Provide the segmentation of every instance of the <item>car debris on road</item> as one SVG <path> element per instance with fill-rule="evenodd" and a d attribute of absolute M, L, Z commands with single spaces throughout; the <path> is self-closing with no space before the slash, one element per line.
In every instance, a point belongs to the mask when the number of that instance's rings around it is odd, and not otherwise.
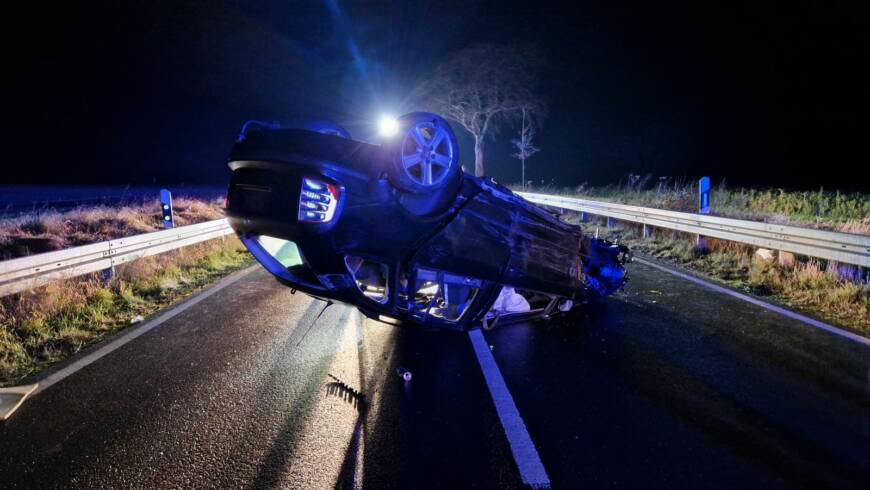
<path fill-rule="evenodd" d="M 412 373 L 404 368 L 399 366 L 396 370 L 397 374 L 406 382 L 410 382 L 412 378 Z"/>

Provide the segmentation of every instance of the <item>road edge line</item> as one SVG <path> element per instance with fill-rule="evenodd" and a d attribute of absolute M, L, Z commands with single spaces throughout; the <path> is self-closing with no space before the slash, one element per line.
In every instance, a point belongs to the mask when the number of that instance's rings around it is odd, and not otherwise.
<path fill-rule="evenodd" d="M 469 337 L 504 431 L 508 440 L 514 459 L 524 484 L 536 489 L 549 489 L 551 485 L 548 476 L 535 446 L 529 434 L 486 341 L 480 329 L 475 329 L 468 332 Z"/>
<path fill-rule="evenodd" d="M 256 269 L 256 264 L 232 274 L 210 287 L 146 321 L 134 329 L 126 330 L 119 336 L 99 348 L 59 370 L 48 375 L 44 378 L 35 381 L 38 385 L 31 395 L 35 395 L 43 391 L 133 340 L 146 333 L 241 279 Z"/>
<path fill-rule="evenodd" d="M 636 257 L 632 260 L 673 275 L 718 292 L 737 298 L 768 310 L 807 324 L 814 327 L 864 345 L 870 347 L 870 339 L 825 323 L 807 316 L 789 310 L 753 297 L 707 281 L 697 277 L 665 267 L 655 263 Z"/>
<path fill-rule="evenodd" d="M 12 415 L 35 390 L 39 386 L 36 384 L 29 384 L 13 387 L 0 388 L 0 400 L 2 400 L 2 396 L 17 398 L 15 401 L 10 404 L 7 402 L 4 409 L 4 403 L 0 401 L 0 423 L 9 419 Z"/>

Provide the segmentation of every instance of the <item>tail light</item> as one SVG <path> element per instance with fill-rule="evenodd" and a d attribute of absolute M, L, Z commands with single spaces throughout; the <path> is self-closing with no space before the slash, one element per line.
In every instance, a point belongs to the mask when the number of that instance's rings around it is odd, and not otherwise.
<path fill-rule="evenodd" d="M 321 223 L 325 223 L 329 222 L 333 219 L 337 206 L 340 193 L 339 189 L 336 185 L 311 178 L 305 177 L 303 179 L 298 212 L 298 222 Z"/>

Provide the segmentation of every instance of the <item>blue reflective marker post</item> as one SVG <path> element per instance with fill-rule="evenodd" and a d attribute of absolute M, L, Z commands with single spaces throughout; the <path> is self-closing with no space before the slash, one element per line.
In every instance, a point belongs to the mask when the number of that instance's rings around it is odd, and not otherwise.
<path fill-rule="evenodd" d="M 114 267 L 113 265 L 108 268 L 103 270 L 102 273 L 102 280 L 104 285 L 109 285 L 114 277 Z"/>
<path fill-rule="evenodd" d="M 699 214 L 706 215 L 710 215 L 710 178 L 706 176 L 699 179 Z M 702 235 L 697 235 L 697 248 L 700 250 L 706 250 L 706 245 L 705 240 Z"/>
<path fill-rule="evenodd" d="M 161 189 L 160 194 L 161 208 L 162 212 L 164 227 L 167 228 L 173 228 L 174 226 L 172 206 L 172 200 L 170 191 L 166 189 Z"/>

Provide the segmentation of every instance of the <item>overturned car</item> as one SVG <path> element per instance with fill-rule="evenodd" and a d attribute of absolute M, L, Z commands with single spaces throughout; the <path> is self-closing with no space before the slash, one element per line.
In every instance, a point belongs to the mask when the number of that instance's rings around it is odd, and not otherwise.
<path fill-rule="evenodd" d="M 584 236 L 580 228 L 560 221 L 555 215 L 520 198 L 493 180 L 466 175 L 459 166 L 456 138 L 447 121 L 431 113 L 411 113 L 400 118 L 398 132 L 378 145 L 352 140 L 344 129 L 324 122 L 300 130 L 246 124 L 230 154 L 231 177 L 227 197 L 227 219 L 251 253 L 281 283 L 315 297 L 353 304 L 368 317 L 391 323 L 406 322 L 463 329 L 557 314 L 620 289 L 627 282 L 623 265 L 629 258 L 627 248 Z"/>

